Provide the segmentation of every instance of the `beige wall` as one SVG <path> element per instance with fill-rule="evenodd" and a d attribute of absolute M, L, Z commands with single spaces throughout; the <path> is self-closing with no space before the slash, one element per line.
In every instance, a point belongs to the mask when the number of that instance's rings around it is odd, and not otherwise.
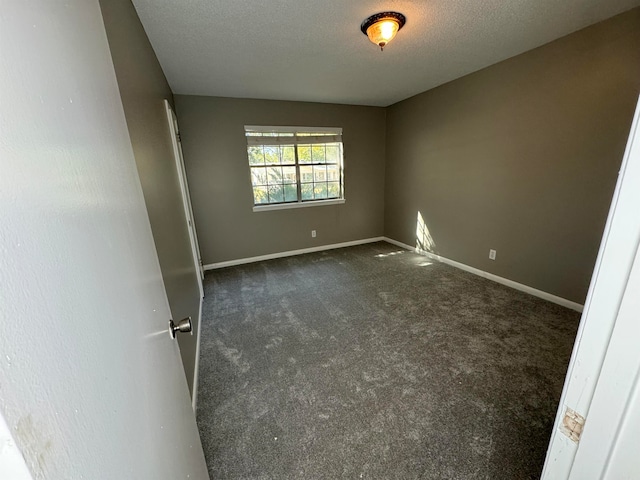
<path fill-rule="evenodd" d="M 418 211 L 424 218 L 435 243 L 435 253 L 577 302 L 584 301 L 640 84 L 640 8 L 386 108 L 177 95 L 175 99 L 203 262 L 212 263 L 384 235 L 415 246 Z M 127 0 L 102 2 L 109 40 L 168 293 L 174 317 L 197 316 L 197 288 L 161 99 L 172 95 L 132 6 Z M 252 198 L 243 130 L 244 124 L 271 125 L 335 126 L 344 128 L 346 204 L 252 213 Z M 196 337 L 181 339 L 188 379 L 191 384 Z M 488 260 L 489 247 L 499 251 L 496 262 Z M 312 228 L 319 234 L 311 239 Z"/>
<path fill-rule="evenodd" d="M 175 320 L 191 315 L 196 333 L 199 309 L 199 292 L 195 268 L 193 260 L 163 100 L 168 99 L 173 102 L 172 93 L 133 6 L 129 0 L 100 0 L 101 8 L 129 131 L 141 182 L 171 311 Z M 187 381 L 191 390 L 193 382 L 197 336 L 183 335 L 178 338 Z M 159 318 L 158 325 L 163 327 L 168 320 Z"/>
<path fill-rule="evenodd" d="M 416 246 L 416 217 L 420 211 L 435 242 L 434 251 L 443 256 L 577 302 L 584 302 L 640 87 L 640 9 L 636 9 L 392 106 L 387 111 L 387 140 L 385 236 Z M 497 261 L 488 260 L 489 248 L 497 249 Z"/>
<path fill-rule="evenodd" d="M 383 232 L 385 141 L 385 112 L 384 108 L 309 103 L 175 95 L 175 100 L 188 178 L 203 262 L 207 264 L 261 255 L 380 236 Z M 252 212 L 253 202 L 243 125 L 343 127 L 346 204 L 260 212 Z M 317 238 L 311 238 L 311 229 L 317 230 Z"/>

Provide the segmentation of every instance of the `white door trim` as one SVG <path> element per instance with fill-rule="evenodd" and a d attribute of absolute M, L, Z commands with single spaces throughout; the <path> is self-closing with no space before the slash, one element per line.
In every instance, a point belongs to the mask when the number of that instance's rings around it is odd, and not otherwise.
<path fill-rule="evenodd" d="M 578 445 L 561 432 L 565 412 L 568 407 L 586 419 L 585 432 L 589 427 L 589 413 L 595 389 L 600 375 L 640 238 L 640 220 L 637 207 L 640 201 L 640 101 L 638 103 L 610 208 L 584 309 L 561 397 L 542 475 L 542 480 L 559 480 L 569 478 L 573 468 Z M 578 470 L 581 465 L 574 465 Z"/>
<path fill-rule="evenodd" d="M 638 423 L 637 409 L 640 404 L 640 357 L 637 353 L 637 341 L 640 331 L 637 312 L 640 307 L 640 298 L 637 293 L 640 289 L 640 249 L 638 249 L 616 320 L 614 328 L 589 410 L 588 419 L 581 437 L 571 471 L 570 479 L 589 480 L 627 478 L 638 478 L 640 467 L 636 457 L 630 458 L 629 452 L 637 452 L 638 439 L 637 434 Z"/>
<path fill-rule="evenodd" d="M 177 120 L 169 102 L 164 99 L 174 156 L 176 163 L 176 169 L 178 174 L 184 210 L 189 234 L 192 253 L 197 274 L 201 299 L 204 295 L 203 282 L 204 274 L 197 237 L 187 178 L 186 173 L 179 136 Z"/>
<path fill-rule="evenodd" d="M 199 302 L 198 325 L 197 330 L 195 359 L 194 372 L 193 382 L 192 403 L 192 407 L 195 414 L 197 407 L 197 400 L 199 380 L 200 347 L 201 343 L 202 316 L 203 306 L 203 297 L 201 297 Z"/>

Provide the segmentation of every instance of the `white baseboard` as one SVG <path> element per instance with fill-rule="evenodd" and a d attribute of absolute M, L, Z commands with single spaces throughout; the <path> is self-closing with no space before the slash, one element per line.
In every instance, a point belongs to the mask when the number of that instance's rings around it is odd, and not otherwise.
<path fill-rule="evenodd" d="M 326 245 L 259 256 L 239 259 L 204 265 L 205 271 L 267 260 L 292 256 L 376 242 L 385 241 L 400 247 L 426 256 L 430 258 L 496 282 L 579 312 L 582 312 L 584 306 L 580 304 L 566 299 L 505 278 L 449 259 L 411 246 L 384 236 Z M 194 410 L 195 406 L 195 379 L 194 381 Z"/>
<path fill-rule="evenodd" d="M 267 260 L 292 256 L 316 252 L 347 247 L 371 243 L 385 240 L 385 237 L 376 237 L 372 238 L 358 240 L 320 246 L 282 252 L 260 256 L 244 258 L 216 263 L 208 264 L 203 267 L 205 271 L 210 270 Z"/>
<path fill-rule="evenodd" d="M 197 406 L 198 385 L 199 377 L 200 350 L 201 336 L 202 317 L 203 303 L 203 299 L 201 296 L 200 301 L 198 317 L 198 325 L 196 335 L 197 335 L 196 342 L 197 342 L 196 347 L 194 370 L 193 384 L 192 401 L 192 407 L 195 414 Z"/>
<path fill-rule="evenodd" d="M 524 292 L 551 302 L 579 312 L 583 311 L 583 305 L 514 281 L 490 273 L 449 259 L 405 244 L 387 237 L 383 237 L 384 241 L 428 257 L 482 277 L 504 285 Z"/>

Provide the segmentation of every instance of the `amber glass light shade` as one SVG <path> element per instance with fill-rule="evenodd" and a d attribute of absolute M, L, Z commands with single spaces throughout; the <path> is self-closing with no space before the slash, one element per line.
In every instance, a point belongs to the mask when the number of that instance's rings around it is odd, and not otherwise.
<path fill-rule="evenodd" d="M 387 19 L 375 23 L 367 29 L 367 35 L 371 42 L 379 46 L 383 49 L 386 44 L 394 38 L 399 28 L 399 24 L 393 19 Z"/>
<path fill-rule="evenodd" d="M 379 46 L 383 50 L 386 45 L 396 36 L 397 32 L 401 29 L 405 22 L 405 17 L 401 14 L 394 12 L 383 12 L 374 15 L 366 19 L 361 26 L 361 31 L 367 35 L 371 42 Z"/>

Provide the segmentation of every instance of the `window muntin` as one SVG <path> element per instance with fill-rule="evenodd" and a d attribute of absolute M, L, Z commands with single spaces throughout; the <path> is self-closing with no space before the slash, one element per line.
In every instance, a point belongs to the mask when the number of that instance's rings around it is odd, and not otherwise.
<path fill-rule="evenodd" d="M 339 128 L 261 127 L 246 126 L 247 150 L 255 206 L 281 204 L 311 203 L 315 201 L 338 200 L 344 198 L 344 189 L 342 132 Z"/>

